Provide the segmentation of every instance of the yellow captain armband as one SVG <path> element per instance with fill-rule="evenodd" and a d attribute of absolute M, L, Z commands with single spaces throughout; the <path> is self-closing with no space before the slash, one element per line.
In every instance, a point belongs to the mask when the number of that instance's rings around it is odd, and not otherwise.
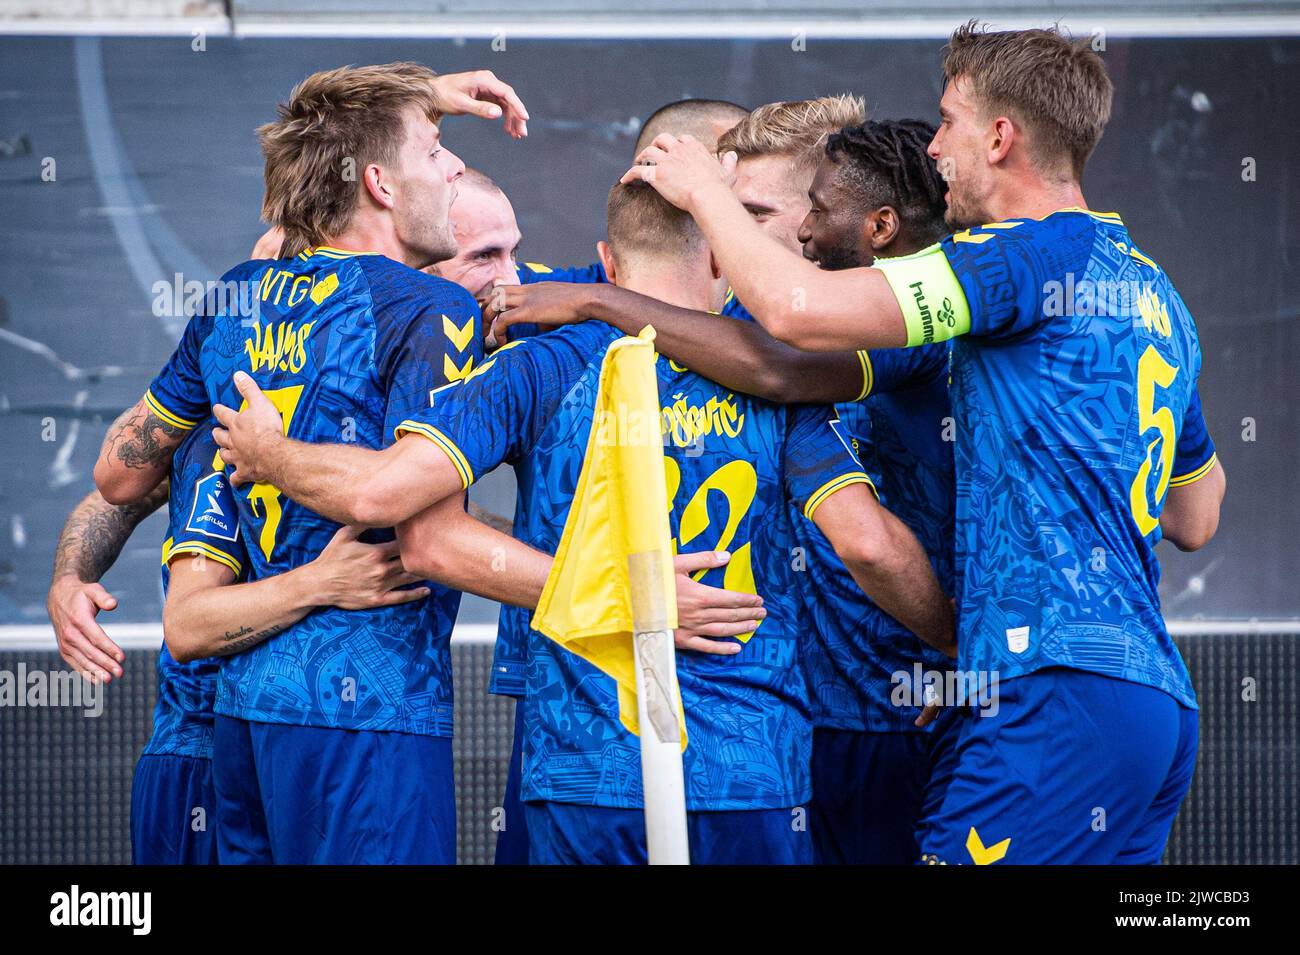
<path fill-rule="evenodd" d="M 907 347 L 948 340 L 968 332 L 971 324 L 970 308 L 965 294 L 940 245 L 936 244 L 913 254 L 878 261 L 876 266 L 886 277 L 903 314 L 907 330 Z"/>

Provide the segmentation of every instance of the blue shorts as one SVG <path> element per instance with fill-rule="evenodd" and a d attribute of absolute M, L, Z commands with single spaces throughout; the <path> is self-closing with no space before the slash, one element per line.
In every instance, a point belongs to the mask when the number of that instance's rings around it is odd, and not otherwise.
<path fill-rule="evenodd" d="M 213 865 L 217 864 L 216 808 L 211 759 L 169 754 L 145 754 L 137 761 L 132 784 L 130 827 L 133 863 L 137 865 Z"/>
<path fill-rule="evenodd" d="M 532 865 L 622 865 L 647 863 L 644 816 L 643 810 L 587 806 L 545 801 L 525 803 Z M 801 808 L 688 813 L 688 839 L 692 865 L 804 865 L 812 863 L 812 845 Z"/>
<path fill-rule="evenodd" d="M 812 757 L 813 798 L 809 804 L 809 822 L 816 864 L 912 865 L 920 856 L 915 835 L 925 787 L 930 775 L 930 734 L 915 732 L 873 732 L 820 728 L 814 730 Z"/>
<path fill-rule="evenodd" d="M 451 739 L 419 735 L 252 722 L 217 714 L 215 723 L 214 778 L 217 801 L 219 859 L 224 864 L 455 864 L 456 824 Z"/>
<path fill-rule="evenodd" d="M 502 828 L 498 833 L 494 861 L 494 865 L 527 865 L 529 861 L 528 830 L 523 804 L 520 797 L 523 730 L 523 701 L 516 699 L 514 734 L 506 784 L 502 802 Z"/>
<path fill-rule="evenodd" d="M 1078 670 L 1050 667 L 999 684 L 996 714 L 964 709 L 946 775 L 940 796 L 926 807 L 920 833 L 922 860 L 929 863 L 1094 864 L 1157 864 L 1160 860 L 1176 813 L 1189 788 L 1195 765 L 1198 737 L 1198 714 L 1159 689 Z"/>

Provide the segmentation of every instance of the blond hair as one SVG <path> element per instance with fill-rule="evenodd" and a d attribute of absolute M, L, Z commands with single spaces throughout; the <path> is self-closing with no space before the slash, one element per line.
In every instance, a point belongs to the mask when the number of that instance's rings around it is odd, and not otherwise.
<path fill-rule="evenodd" d="M 279 104 L 277 120 L 257 128 L 264 159 L 263 219 L 286 234 L 281 254 L 290 257 L 343 231 L 349 224 L 357 206 L 361 176 L 369 163 L 393 164 L 404 141 L 405 115 L 412 106 L 435 123 L 441 118 L 433 86 L 434 71 L 410 61 L 383 65 L 348 67 L 314 73 L 295 87 L 287 103 Z"/>
<path fill-rule="evenodd" d="M 847 126 L 859 125 L 867 119 L 864 98 L 847 93 L 807 100 L 771 103 L 757 108 L 721 137 L 718 142 L 718 153 L 734 151 L 740 159 L 756 156 L 776 155 L 787 156 L 797 165 L 814 166 L 820 161 L 827 138 Z"/>
<path fill-rule="evenodd" d="M 944 52 L 943 69 L 947 83 L 962 77 L 970 81 L 973 94 L 988 117 L 1005 114 L 1031 131 L 1032 157 L 1043 172 L 1057 172 L 1067 163 L 1073 179 L 1080 179 L 1086 162 L 1103 134 L 1112 109 L 1113 86 L 1100 57 L 1092 50 L 1088 39 L 1073 39 L 1055 29 L 991 32 L 972 20 L 955 30 Z"/>

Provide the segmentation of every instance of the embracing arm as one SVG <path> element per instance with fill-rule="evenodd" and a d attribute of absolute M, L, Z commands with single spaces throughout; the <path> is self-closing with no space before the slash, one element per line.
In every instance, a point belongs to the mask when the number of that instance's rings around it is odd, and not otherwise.
<path fill-rule="evenodd" d="M 553 564 L 553 557 L 478 522 L 463 510 L 463 496 L 454 494 L 396 527 L 404 565 L 410 574 L 500 602 L 529 609 L 535 608 Z M 675 561 L 679 627 L 674 636 L 677 648 L 724 655 L 739 653 L 740 645 L 717 640 L 754 631 L 765 615 L 760 596 L 723 590 L 696 582 L 689 574 L 726 565 L 731 556 L 720 551 L 677 555 Z"/>
<path fill-rule="evenodd" d="M 956 655 L 955 623 L 953 606 L 939 584 L 924 550 L 911 530 L 879 503 L 866 484 L 853 484 L 831 495 L 815 510 L 813 520 L 826 536 L 860 587 L 875 603 L 928 644 L 951 657 Z"/>
<path fill-rule="evenodd" d="M 251 582 L 235 583 L 235 571 L 219 561 L 183 552 L 171 560 L 168 594 L 164 610 L 164 636 L 173 657 L 181 662 L 242 652 L 283 631 L 318 607 L 335 606 L 347 609 L 367 609 L 419 600 L 430 594 L 427 586 L 396 590 L 417 581 L 402 568 L 397 542 L 370 544 L 359 541 L 360 528 L 343 526 L 313 561 L 275 576 Z"/>
<path fill-rule="evenodd" d="M 730 389 L 780 403 L 853 401 L 863 396 L 865 377 L 863 361 L 855 351 L 806 352 L 782 343 L 757 324 L 729 317 L 682 308 L 609 284 L 568 285 L 560 283 L 540 283 L 521 286 L 501 286 L 494 290 L 494 301 L 504 306 L 494 327 L 521 322 L 548 323 L 561 320 L 564 311 L 605 322 L 632 336 L 649 324 L 656 328 L 655 350 Z"/>
<path fill-rule="evenodd" d="M 189 431 L 165 420 L 153 411 L 142 397 L 113 423 L 106 434 L 94 470 L 95 485 L 107 503 L 117 505 L 137 504 L 149 497 L 167 475 L 173 452 Z"/>
<path fill-rule="evenodd" d="M 464 483 L 446 454 L 423 437 L 403 438 L 382 451 L 348 445 L 307 443 L 285 437 L 280 413 L 246 374 L 239 372 L 234 379 L 248 405 L 240 412 L 219 404 L 212 410 L 222 426 L 212 433 L 226 464 L 234 468 L 230 481 L 236 486 L 249 482 L 268 483 L 304 507 L 339 523 L 373 527 L 393 527 L 462 488 Z"/>
<path fill-rule="evenodd" d="M 63 659 L 80 672 L 105 682 L 122 675 L 123 652 L 107 635 L 95 620 L 99 610 L 114 610 L 118 602 L 99 582 L 118 557 L 136 526 L 166 502 L 170 485 L 165 480 L 138 503 L 127 505 L 111 505 L 96 491 L 89 494 L 78 504 L 65 523 L 57 544 L 52 578 L 47 598 L 47 609 Z"/>
<path fill-rule="evenodd" d="M 634 166 L 622 178 L 623 183 L 642 178 L 676 206 L 690 212 L 703 231 L 721 270 L 728 278 L 735 293 L 764 328 L 780 340 L 805 350 L 826 351 L 904 346 L 908 340 L 903 315 L 885 276 L 879 270 L 861 268 L 830 272 L 822 270 L 760 229 L 729 187 L 728 178 L 734 169 L 734 153 L 722 164 L 694 139 L 663 134 L 637 158 L 655 164 Z"/>

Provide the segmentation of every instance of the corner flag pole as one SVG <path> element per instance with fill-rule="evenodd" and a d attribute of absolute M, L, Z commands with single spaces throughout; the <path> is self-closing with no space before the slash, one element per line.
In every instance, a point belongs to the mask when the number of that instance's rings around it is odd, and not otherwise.
<path fill-rule="evenodd" d="M 651 865 L 688 865 L 689 855 L 682 752 L 682 738 L 677 709 L 679 697 L 673 633 L 669 626 L 665 594 L 673 592 L 662 579 L 664 563 L 662 554 L 652 551 L 629 554 L 628 562 L 633 622 L 633 637 L 648 860 Z"/>

